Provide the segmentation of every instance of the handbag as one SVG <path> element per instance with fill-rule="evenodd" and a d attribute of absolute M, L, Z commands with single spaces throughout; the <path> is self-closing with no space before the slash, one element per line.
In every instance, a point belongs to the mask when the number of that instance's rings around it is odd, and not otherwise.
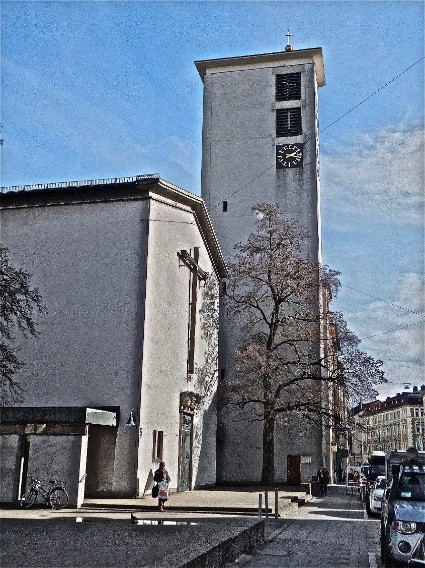
<path fill-rule="evenodd" d="M 152 496 L 153 498 L 157 498 L 158 497 L 159 487 L 158 483 L 155 483 L 152 488 Z"/>

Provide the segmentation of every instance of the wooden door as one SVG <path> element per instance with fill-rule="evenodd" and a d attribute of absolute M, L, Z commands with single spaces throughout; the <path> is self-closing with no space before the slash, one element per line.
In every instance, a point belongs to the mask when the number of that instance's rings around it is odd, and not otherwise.
<path fill-rule="evenodd" d="M 300 485 L 301 481 L 300 462 L 300 455 L 287 455 L 287 484 L 292 486 L 293 485 Z"/>

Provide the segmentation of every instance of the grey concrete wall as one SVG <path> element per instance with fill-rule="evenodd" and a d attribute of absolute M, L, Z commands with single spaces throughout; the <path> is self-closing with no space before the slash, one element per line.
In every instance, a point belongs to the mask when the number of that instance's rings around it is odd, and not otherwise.
<path fill-rule="evenodd" d="M 47 481 L 50 479 L 58 480 L 64 483 L 69 496 L 69 506 L 76 507 L 82 503 L 78 501 L 79 491 L 79 468 L 83 443 L 83 436 L 50 436 L 36 435 L 28 437 L 30 445 L 29 447 L 28 474 L 42 481 Z"/>
<path fill-rule="evenodd" d="M 0 463 L 0 502 L 12 502 L 18 499 L 19 480 L 22 436 L 17 435 L 0 435 L 0 454 L 1 458 Z"/>
<path fill-rule="evenodd" d="M 316 99 L 315 76 L 313 64 L 230 70 L 226 72 L 208 72 L 204 79 L 202 194 L 208 208 L 224 254 L 229 259 L 233 254 L 233 247 L 236 242 L 245 240 L 254 227 L 255 219 L 251 212 L 251 207 L 259 202 L 279 203 L 283 211 L 290 217 L 299 220 L 312 234 L 310 254 L 313 261 L 318 257 L 318 228 L 319 224 L 316 133 Z M 276 138 L 276 108 L 301 106 L 303 117 L 303 135 L 295 137 Z M 275 75 L 284 72 L 302 72 L 302 101 L 275 102 Z M 304 168 L 276 169 L 275 145 L 287 142 L 304 142 Z M 222 211 L 222 200 L 228 200 L 228 213 Z"/>
<path fill-rule="evenodd" d="M 138 408 L 141 365 L 141 354 L 146 262 L 146 236 L 148 205 L 146 201 L 111 201 L 10 209 L 1 211 L 2 243 L 10 249 L 13 263 L 32 274 L 31 283 L 39 288 L 48 313 L 37 317 L 39 338 L 22 339 L 18 345 L 24 365 L 16 377 L 23 388 L 22 406 L 119 406 L 124 423 L 133 408 Z M 135 469 L 137 456 L 137 437 L 134 432 L 132 444 L 126 443 L 125 468 L 121 458 L 115 463 L 114 482 L 123 493 L 127 484 L 128 496 L 134 491 L 134 481 L 126 477 L 128 469 Z"/>
<path fill-rule="evenodd" d="M 117 428 L 97 425 L 90 425 L 88 429 L 88 446 L 86 468 L 86 493 L 88 497 L 104 496 L 112 493 L 115 464 L 115 456 L 117 441 Z"/>
<path fill-rule="evenodd" d="M 245 66 L 242 59 L 227 69 L 209 68 L 204 77 L 203 149 L 202 174 L 202 195 L 209 211 L 226 260 L 232 260 L 236 242 L 245 242 L 250 233 L 255 230 L 255 217 L 250 208 L 260 202 L 278 203 L 286 217 L 295 219 L 310 232 L 311 237 L 304 252 L 312 261 L 320 261 L 320 206 L 317 117 L 317 92 L 314 64 L 301 59 L 288 65 L 276 64 Z M 262 422 L 253 422 L 250 412 L 237 414 L 225 408 L 219 412 L 218 469 L 218 481 L 229 483 L 233 480 L 258 482 L 261 474 L 262 454 Z M 321 423 L 312 427 L 303 421 L 292 418 L 292 425 L 276 424 L 276 480 L 286 481 L 286 455 L 312 455 L 312 466 L 302 466 L 303 481 L 309 481 L 310 475 L 321 461 Z M 237 345 L 237 331 L 234 322 L 228 321 L 223 308 L 220 319 L 219 369 L 225 369 L 227 380 L 231 380 L 233 354 Z M 300 107 L 302 111 L 303 134 L 295 137 L 276 137 L 276 108 Z M 275 98 L 275 75 L 284 72 L 301 72 L 301 100 L 277 102 Z M 304 143 L 303 168 L 276 169 L 276 144 Z M 223 211 L 222 201 L 228 201 L 227 213 Z"/>
<path fill-rule="evenodd" d="M 32 284 L 39 287 L 49 314 L 39 317 L 39 338 L 20 343 L 21 357 L 26 364 L 17 378 L 25 390 L 23 405 L 53 406 L 79 406 L 120 405 L 125 416 L 137 400 L 141 356 L 140 351 L 143 307 L 144 251 L 147 203 L 143 202 L 110 202 L 8 210 L 3 210 L 1 214 L 3 244 L 9 248 L 14 262 L 32 274 Z"/>

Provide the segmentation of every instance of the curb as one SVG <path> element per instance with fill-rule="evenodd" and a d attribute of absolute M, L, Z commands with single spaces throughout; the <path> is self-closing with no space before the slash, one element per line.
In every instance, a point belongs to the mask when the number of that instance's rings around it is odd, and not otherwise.
<path fill-rule="evenodd" d="M 240 533 L 222 541 L 188 561 L 180 564 L 178 568 L 208 568 L 224 566 L 227 564 L 232 563 L 242 555 L 251 553 L 265 542 L 265 521 L 262 520 L 243 530 Z"/>

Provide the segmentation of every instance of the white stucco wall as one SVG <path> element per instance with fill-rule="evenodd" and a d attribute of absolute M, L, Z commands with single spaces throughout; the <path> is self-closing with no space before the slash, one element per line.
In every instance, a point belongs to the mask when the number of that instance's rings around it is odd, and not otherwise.
<path fill-rule="evenodd" d="M 149 246 L 146 295 L 146 308 L 142 378 L 140 423 L 143 433 L 140 441 L 139 460 L 139 485 L 144 489 L 150 470 L 157 468 L 157 463 L 152 461 L 152 430 L 164 431 L 164 447 L 163 458 L 172 480 L 171 487 L 177 489 L 178 477 L 179 439 L 180 418 L 179 407 L 181 391 L 197 391 L 196 376 L 188 382 L 187 371 L 189 301 L 189 285 L 190 269 L 178 261 L 177 252 L 184 249 L 193 254 L 194 247 L 199 247 L 199 266 L 206 272 L 213 273 L 212 263 L 192 212 L 187 208 L 164 201 L 151 201 L 151 221 L 149 231 Z M 192 479 L 193 485 L 213 484 L 215 480 L 215 399 L 211 396 L 194 416 L 194 438 Z M 198 282 L 197 316 L 195 350 L 196 366 L 203 366 L 206 346 L 202 339 L 199 312 L 203 297 L 203 282 Z"/>

